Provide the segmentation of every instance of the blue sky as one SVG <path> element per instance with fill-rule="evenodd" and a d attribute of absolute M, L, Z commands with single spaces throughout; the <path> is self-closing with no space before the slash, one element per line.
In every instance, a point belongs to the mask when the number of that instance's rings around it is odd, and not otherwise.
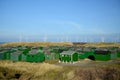
<path fill-rule="evenodd" d="M 38 40 L 38 41 L 42 39 L 37 37 L 43 37 L 45 36 L 50 37 L 51 35 L 58 36 L 64 36 L 62 37 L 69 36 L 77 36 L 79 39 L 81 36 L 98 35 L 119 35 L 120 33 L 120 0 L 0 0 L 0 41 L 15 41 L 19 40 L 20 36 L 27 38 L 27 37 Z"/>

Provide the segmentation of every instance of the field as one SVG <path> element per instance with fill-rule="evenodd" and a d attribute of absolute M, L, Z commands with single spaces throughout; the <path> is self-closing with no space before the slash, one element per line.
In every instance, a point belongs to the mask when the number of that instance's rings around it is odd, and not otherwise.
<path fill-rule="evenodd" d="M 0 46 L 5 46 L 3 47 L 8 46 L 72 46 L 73 44 L 69 42 L 9 42 L 11 43 L 0 44 Z"/>
<path fill-rule="evenodd" d="M 97 43 L 79 43 L 65 42 L 12 42 L 10 43 L 0 44 L 0 46 L 79 46 L 92 47 L 119 47 L 120 49 L 120 43 L 105 43 L 101 42 Z"/>
<path fill-rule="evenodd" d="M 50 61 L 49 63 L 49 61 L 42 63 L 37 63 L 21 62 L 4 61 L 0 61 L 0 79 L 3 80 L 120 80 L 120 63 L 111 64 L 107 65 L 91 66 L 89 66 L 90 64 L 82 66 L 63 66 L 55 65 L 56 63 L 56 61 Z"/>

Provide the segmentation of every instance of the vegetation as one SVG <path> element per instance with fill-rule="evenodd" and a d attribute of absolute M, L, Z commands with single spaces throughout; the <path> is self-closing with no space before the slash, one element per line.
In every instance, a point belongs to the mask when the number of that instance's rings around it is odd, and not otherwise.
<path fill-rule="evenodd" d="M 74 45 L 70 42 L 9 42 L 11 43 L 0 44 L 0 46 L 69 46 Z"/>
<path fill-rule="evenodd" d="M 105 65 L 101 66 L 88 67 L 86 66 L 87 67 L 73 66 L 58 66 L 53 64 L 45 63 L 36 63 L 20 62 L 4 61 L 0 61 L 0 80 L 19 80 L 17 79 L 22 80 L 120 80 L 120 64 Z"/>
<path fill-rule="evenodd" d="M 90 68 L 82 68 L 75 70 L 75 74 L 73 75 L 77 76 L 73 79 L 75 80 L 119 80 L 120 78 L 120 68 L 119 70 L 120 64 L 119 66 L 117 65 L 115 66 L 110 66 L 96 67 L 92 68 L 94 67 Z"/>
<path fill-rule="evenodd" d="M 79 46 L 92 47 L 119 47 L 120 49 L 120 43 L 105 43 L 101 42 L 97 43 L 83 43 L 85 44 L 81 43 L 75 44 L 76 43 L 66 42 L 9 42 L 11 43 L 0 44 L 0 46 L 5 46 L 3 47 L 8 46 Z"/>
<path fill-rule="evenodd" d="M 120 43 L 112 43 L 108 42 L 110 43 L 106 42 L 99 42 L 95 43 L 72 43 L 76 46 L 80 46 L 89 47 L 119 47 L 120 49 Z"/>
<path fill-rule="evenodd" d="M 119 47 L 120 49 L 120 43 L 106 43 L 100 42 L 102 43 L 88 43 L 83 46 L 87 47 Z"/>
<path fill-rule="evenodd" d="M 59 72 L 62 68 L 63 67 L 47 64 L 49 63 L 33 63 L 23 62 L 19 62 L 5 61 L 0 61 L 0 78 L 3 79 L 16 79 L 25 80 L 34 79 L 38 79 L 39 80 L 39 78 L 41 78 L 47 73 L 51 71 L 57 72 L 58 71 Z M 43 80 L 42 78 L 41 80 Z"/>
<path fill-rule="evenodd" d="M 58 63 L 59 61 L 59 59 L 55 59 L 57 60 L 45 60 L 45 63 L 54 64 Z"/>

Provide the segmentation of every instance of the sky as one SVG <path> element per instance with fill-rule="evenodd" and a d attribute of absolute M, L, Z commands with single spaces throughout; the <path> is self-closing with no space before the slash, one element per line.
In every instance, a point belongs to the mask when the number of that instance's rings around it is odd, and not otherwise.
<path fill-rule="evenodd" d="M 81 37 L 83 39 L 81 40 L 85 40 L 85 35 L 88 39 L 88 37 L 101 36 L 99 37 L 104 36 L 109 35 L 109 38 L 110 36 L 112 41 L 113 36 L 117 36 L 118 40 L 120 36 L 120 0 L 0 0 L 0 42 L 5 41 L 22 41 L 28 40 L 45 41 L 49 40 L 52 41 L 56 41 L 52 39 L 54 38 L 59 41 L 65 40 L 70 39 L 74 41 L 74 39 L 75 39 L 79 41 Z"/>

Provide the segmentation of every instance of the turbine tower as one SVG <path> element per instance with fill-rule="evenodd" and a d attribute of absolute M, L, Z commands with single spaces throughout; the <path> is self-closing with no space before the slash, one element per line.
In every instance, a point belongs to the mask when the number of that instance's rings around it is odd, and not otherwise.
<path fill-rule="evenodd" d="M 79 38 L 77 36 L 76 38 L 76 42 L 79 42 Z"/>
<path fill-rule="evenodd" d="M 101 37 L 101 42 L 105 42 L 105 38 L 103 37 Z"/>
<path fill-rule="evenodd" d="M 22 35 L 20 33 L 19 38 L 19 42 L 22 42 Z"/>
<path fill-rule="evenodd" d="M 63 37 L 61 35 L 61 41 L 59 42 L 63 42 Z"/>
<path fill-rule="evenodd" d="M 28 37 L 26 37 L 26 42 L 28 42 Z"/>
<path fill-rule="evenodd" d="M 68 36 L 66 36 L 66 42 L 68 42 Z"/>
<path fill-rule="evenodd" d="M 45 35 L 43 39 L 44 42 L 47 42 L 47 35 Z"/>

